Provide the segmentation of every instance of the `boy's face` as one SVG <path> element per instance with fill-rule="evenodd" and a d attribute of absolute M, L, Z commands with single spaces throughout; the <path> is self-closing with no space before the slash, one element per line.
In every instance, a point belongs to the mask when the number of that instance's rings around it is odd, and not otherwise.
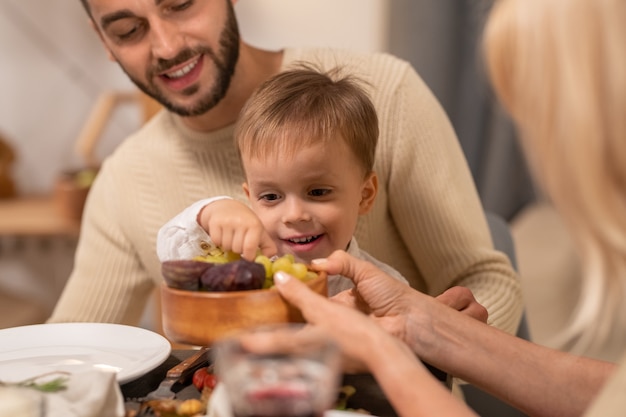
<path fill-rule="evenodd" d="M 117 62 L 128 76 L 139 88 L 169 109 L 183 116 L 193 116 L 205 113 L 217 104 L 225 95 L 235 69 L 239 52 L 239 34 L 231 0 L 88 0 L 93 24 L 111 59 Z"/>
<path fill-rule="evenodd" d="M 279 151 L 267 158 L 259 159 L 241 155 L 247 178 L 244 188 L 252 207 L 277 245 L 279 254 L 290 253 L 308 264 L 312 259 L 327 257 L 335 250 L 347 248 L 356 227 L 358 216 L 370 210 L 377 191 L 377 179 L 374 173 L 364 178 L 363 170 L 352 152 L 341 138 L 337 137 L 329 144 L 317 144 L 299 149 L 293 156 L 287 157 Z"/>

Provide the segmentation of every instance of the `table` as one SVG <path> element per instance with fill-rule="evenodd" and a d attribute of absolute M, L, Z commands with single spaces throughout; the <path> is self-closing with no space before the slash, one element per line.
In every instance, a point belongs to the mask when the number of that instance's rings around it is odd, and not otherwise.
<path fill-rule="evenodd" d="M 360 374 L 356 375 L 344 375 L 343 385 L 351 385 L 356 388 L 356 392 L 349 400 L 347 407 L 357 409 L 362 408 L 379 417 L 396 417 L 397 415 L 387 400 L 384 394 L 372 376 L 368 374 Z M 140 398 L 157 387 L 166 374 L 167 370 L 174 366 L 192 354 L 193 350 L 173 350 L 169 358 L 161 365 L 146 375 L 134 381 L 121 385 L 122 393 L 126 401 L 127 407 L 132 408 L 137 406 L 131 399 Z M 182 386 L 178 384 L 172 388 L 177 394 L 177 398 L 184 399 L 199 397 L 199 393 L 193 385 Z"/>
<path fill-rule="evenodd" d="M 343 377 L 343 385 L 353 385 L 356 389 L 356 393 L 348 400 L 348 407 L 354 409 L 363 409 L 378 417 L 398 417 L 376 381 L 370 374 L 350 374 Z M 164 379 L 168 370 L 193 354 L 193 350 L 182 349 L 173 350 L 168 359 L 157 368 L 140 378 L 122 385 L 121 390 L 128 408 L 137 408 L 137 403 L 131 400 L 135 398 L 140 398 L 158 387 L 159 383 Z M 172 388 L 177 394 L 177 398 L 183 399 L 198 398 L 200 394 L 192 384 L 185 385 L 177 384 Z M 443 383 L 447 383 L 448 379 L 446 374 L 439 370 L 427 365 L 433 374 Z"/>
<path fill-rule="evenodd" d="M 0 199 L 0 235 L 22 236 L 61 236 L 78 237 L 80 226 L 80 221 L 67 218 L 62 215 L 59 210 L 52 195 L 48 196 L 27 196 L 4 199 Z"/>

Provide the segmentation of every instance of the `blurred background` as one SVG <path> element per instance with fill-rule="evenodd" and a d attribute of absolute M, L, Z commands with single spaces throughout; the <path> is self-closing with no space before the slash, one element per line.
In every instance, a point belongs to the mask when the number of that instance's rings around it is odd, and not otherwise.
<path fill-rule="evenodd" d="M 56 192 L 60 173 L 84 166 L 87 162 L 77 151 L 77 144 L 89 133 L 95 141 L 91 157 L 101 161 L 128 135 L 143 124 L 143 108 L 138 100 L 125 99 L 106 109 L 100 133 L 89 132 L 95 114 L 102 110 L 103 97 L 134 95 L 136 90 L 116 64 L 109 62 L 78 0 L 1 0 L 0 5 L 0 51 L 4 59 L 0 69 L 0 137 L 6 146 L 0 146 L 0 175 L 9 176 L 15 192 L 0 198 L 0 328 L 42 322 L 50 313 L 72 268 L 78 222 L 60 215 Z M 517 145 L 512 124 L 495 101 L 482 72 L 479 43 L 483 21 L 492 1 L 482 0 L 241 0 L 235 5 L 243 38 L 257 46 L 274 49 L 290 46 L 328 46 L 394 54 L 412 63 L 444 106 L 459 136 L 485 209 L 502 217 L 509 224 L 516 246 L 516 254 L 527 304 L 527 311 L 533 339 L 548 344 L 550 336 L 564 324 L 576 298 L 578 288 L 559 279 L 579 273 L 568 237 L 550 206 L 538 197 Z M 150 315 L 147 311 L 144 326 L 151 327 Z"/>

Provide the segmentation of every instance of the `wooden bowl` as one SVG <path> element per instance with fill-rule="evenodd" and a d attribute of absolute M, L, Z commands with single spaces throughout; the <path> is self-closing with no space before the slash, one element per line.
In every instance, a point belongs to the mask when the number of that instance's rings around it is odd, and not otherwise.
<path fill-rule="evenodd" d="M 174 289 L 169 287 L 164 283 L 161 289 L 161 297 L 162 323 L 165 334 L 171 341 L 179 343 L 202 346 L 208 346 L 233 331 L 260 325 L 289 322 L 304 322 L 300 311 L 286 302 L 276 289 L 270 289 L 222 292 L 194 291 Z M 306 283 L 315 292 L 327 296 L 327 273 L 320 272 L 318 277 Z"/>

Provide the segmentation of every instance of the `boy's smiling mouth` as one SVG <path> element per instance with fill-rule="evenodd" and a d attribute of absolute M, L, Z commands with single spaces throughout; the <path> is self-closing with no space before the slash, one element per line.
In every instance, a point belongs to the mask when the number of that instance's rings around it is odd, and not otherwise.
<path fill-rule="evenodd" d="M 286 239 L 288 242 L 295 244 L 307 244 L 312 242 L 320 238 L 322 236 L 320 235 L 316 235 L 312 236 L 302 237 Z"/>

